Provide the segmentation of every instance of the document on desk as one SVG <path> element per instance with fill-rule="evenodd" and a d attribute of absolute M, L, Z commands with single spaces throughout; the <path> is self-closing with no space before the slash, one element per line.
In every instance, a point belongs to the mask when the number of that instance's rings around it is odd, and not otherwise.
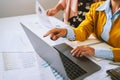
<path fill-rule="evenodd" d="M 0 69 L 0 80 L 49 80 L 47 79 L 51 80 L 55 80 L 55 78 L 52 73 L 50 69 L 49 68 L 45 68 L 41 65 L 42 66 L 38 65 L 38 61 L 37 56 L 36 54 L 31 52 L 32 53 L 0 53 L 0 65 L 1 63 L 0 67 L 1 71 Z M 45 72 L 42 72 L 43 71 Z"/>
<path fill-rule="evenodd" d="M 13 18 L 4 18 L 0 20 L 0 50 L 1 54 L 3 52 L 9 52 L 7 53 L 11 52 L 9 53 L 14 52 L 29 52 L 33 51 L 32 45 L 30 44 L 29 40 L 26 35 L 21 26 L 19 23 L 19 19 L 18 21 L 17 17 Z"/>
<path fill-rule="evenodd" d="M 82 41 L 74 41 L 70 42 L 72 41 L 66 43 L 69 44 L 74 48 L 77 46 L 83 45 L 87 45 L 90 46 L 95 45 L 100 43 L 102 42 L 94 38 L 90 38 L 86 40 L 81 42 Z"/>
<path fill-rule="evenodd" d="M 44 24 L 44 27 L 51 28 L 56 26 L 52 24 L 49 19 L 47 15 L 46 16 L 46 11 L 45 10 L 40 3 L 36 0 L 36 14 L 37 14 L 39 19 L 42 24 Z"/>

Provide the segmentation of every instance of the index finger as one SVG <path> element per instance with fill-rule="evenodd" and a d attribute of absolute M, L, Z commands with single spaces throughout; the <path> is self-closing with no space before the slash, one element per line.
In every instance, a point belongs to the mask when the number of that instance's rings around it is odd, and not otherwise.
<path fill-rule="evenodd" d="M 52 33 L 53 33 L 53 30 L 49 30 L 46 34 L 43 35 L 43 37 L 46 37 Z"/>
<path fill-rule="evenodd" d="M 49 15 L 49 10 L 50 9 L 46 10 L 46 14 Z"/>

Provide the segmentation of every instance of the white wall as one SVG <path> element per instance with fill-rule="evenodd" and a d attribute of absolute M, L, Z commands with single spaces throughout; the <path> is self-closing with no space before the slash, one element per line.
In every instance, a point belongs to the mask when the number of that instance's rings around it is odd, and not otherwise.
<path fill-rule="evenodd" d="M 3 17 L 17 16 L 20 15 L 32 14 L 35 13 L 35 0 L 0 0 L 0 18 Z M 51 8 L 56 5 L 56 3 L 60 0 L 39 0 L 39 1 L 43 6 L 45 9 Z M 59 18 L 63 18 L 61 16 L 63 15 L 60 13 L 57 15 L 55 15 Z"/>
<path fill-rule="evenodd" d="M 0 0 L 0 17 L 4 17 L 13 16 L 21 15 L 34 13 L 34 5 L 35 1 L 33 0 Z"/>

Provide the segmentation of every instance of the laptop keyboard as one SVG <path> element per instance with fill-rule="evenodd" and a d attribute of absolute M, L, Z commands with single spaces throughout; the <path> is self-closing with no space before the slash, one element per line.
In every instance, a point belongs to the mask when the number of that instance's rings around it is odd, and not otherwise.
<path fill-rule="evenodd" d="M 61 58 L 66 71 L 68 76 L 71 80 L 73 80 L 85 74 L 86 73 L 88 73 L 80 67 L 67 57 L 63 54 L 61 52 L 60 54 Z"/>

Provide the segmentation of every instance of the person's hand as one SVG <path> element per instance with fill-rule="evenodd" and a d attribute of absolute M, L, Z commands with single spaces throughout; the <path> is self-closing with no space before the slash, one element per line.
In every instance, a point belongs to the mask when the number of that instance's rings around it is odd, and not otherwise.
<path fill-rule="evenodd" d="M 46 12 L 47 15 L 50 16 L 54 16 L 57 12 L 57 10 L 53 8 L 52 9 L 48 9 Z"/>
<path fill-rule="evenodd" d="M 50 30 L 42 37 L 48 37 L 46 36 L 50 35 L 50 37 L 52 40 L 56 40 L 60 37 L 62 37 L 66 36 L 67 32 L 66 28 L 54 28 Z"/>
<path fill-rule="evenodd" d="M 71 51 L 72 55 L 76 57 L 80 57 L 84 56 L 89 55 L 93 56 L 95 52 L 94 48 L 88 46 L 82 45 L 84 46 L 78 46 Z"/>

